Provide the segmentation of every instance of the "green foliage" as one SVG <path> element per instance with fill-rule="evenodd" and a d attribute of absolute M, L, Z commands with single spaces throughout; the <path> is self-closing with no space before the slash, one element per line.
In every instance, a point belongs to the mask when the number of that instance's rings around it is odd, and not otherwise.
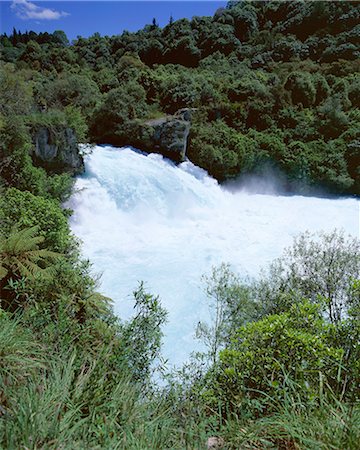
<path fill-rule="evenodd" d="M 289 390 L 285 401 L 276 413 L 270 416 L 253 421 L 249 421 L 236 416 L 228 421 L 224 428 L 223 435 L 228 447 L 232 449 L 245 448 L 304 448 L 313 450 L 330 448 L 335 449 L 347 448 L 353 450 L 358 449 L 359 433 L 359 406 L 344 403 L 337 400 L 331 395 L 327 397 L 323 396 L 320 404 L 301 401 L 296 390 L 298 386 L 289 384 Z"/>
<path fill-rule="evenodd" d="M 6 116 L 11 115 L 25 114 L 29 112 L 31 107 L 32 93 L 32 88 L 31 84 L 25 82 L 21 74 L 17 73 L 15 67 L 11 64 L 3 64 L 1 61 L 0 68 L 0 113 Z"/>
<path fill-rule="evenodd" d="M 56 108 L 61 109 L 71 105 L 74 108 L 80 108 L 85 115 L 89 115 L 93 110 L 100 98 L 99 90 L 95 82 L 85 75 L 71 74 L 63 74 L 54 79 L 44 80 L 39 87 L 39 94 L 44 100 L 46 108 Z"/>
<path fill-rule="evenodd" d="M 341 98 L 338 94 L 337 96 L 331 97 L 323 104 L 319 110 L 319 131 L 324 135 L 326 139 L 339 137 L 341 133 L 345 132 L 349 122 L 346 114 L 343 110 L 342 101 L 341 103 Z"/>
<path fill-rule="evenodd" d="M 94 79 L 99 88 L 101 92 L 102 93 L 106 93 L 113 89 L 117 88 L 119 86 L 119 82 L 114 71 L 107 68 L 105 68 L 101 70 L 94 73 Z M 119 61 L 118 66 L 120 63 Z"/>
<path fill-rule="evenodd" d="M 256 160 L 255 153 L 256 145 L 254 140 L 244 135 L 241 135 L 221 121 L 217 121 L 211 124 L 205 124 L 195 125 L 191 132 L 189 148 L 188 152 L 191 159 L 195 163 L 201 166 L 205 166 L 209 173 L 220 179 L 233 177 L 241 171 L 246 172 L 252 168 Z"/>
<path fill-rule="evenodd" d="M 315 235 L 308 233 L 301 234 L 294 241 L 293 246 L 285 250 L 284 255 L 272 263 L 268 271 L 268 275 L 259 281 L 257 286 L 258 298 L 266 312 L 280 312 L 286 310 L 289 306 L 288 301 L 294 302 L 296 298 L 304 297 L 322 305 L 329 320 L 334 324 L 339 323 L 348 316 L 349 312 L 357 303 L 357 294 L 352 287 L 353 282 L 360 277 L 360 248 L 358 240 L 335 230 L 334 232 Z"/>
<path fill-rule="evenodd" d="M 28 191 L 35 195 L 49 198 L 53 198 L 59 201 L 63 201 L 67 199 L 70 194 L 73 183 L 73 181 L 68 174 L 47 175 L 44 169 L 34 166 L 30 156 L 27 151 L 26 146 L 13 151 L 11 155 L 3 159 L 0 171 L 0 175 L 4 182 L 5 186 L 17 188 L 22 191 Z"/>
<path fill-rule="evenodd" d="M 121 145 L 122 140 L 126 137 L 126 133 L 128 124 L 138 118 L 144 117 L 147 114 L 146 95 L 144 88 L 137 82 L 133 81 L 121 87 L 111 90 L 106 96 L 104 101 L 95 111 L 91 120 L 90 133 L 91 137 L 101 142 L 117 143 L 113 140 L 119 140 Z"/>
<path fill-rule="evenodd" d="M 78 142 L 86 142 L 88 127 L 84 117 L 81 112 L 81 108 L 76 108 L 72 106 L 67 106 L 64 110 L 67 123 L 69 127 L 75 131 Z"/>
<path fill-rule="evenodd" d="M 3 391 L 3 387 L 12 385 L 23 381 L 38 369 L 42 367 L 43 363 L 40 345 L 32 339 L 31 331 L 23 328 L 18 321 L 11 319 L 0 307 L 0 382 L 2 389 L 0 392 L 0 415 L 3 415 L 2 406 L 6 401 L 6 397 Z"/>
<path fill-rule="evenodd" d="M 67 215 L 56 200 L 48 199 L 36 196 L 26 191 L 20 191 L 14 188 L 8 188 L 0 198 L 0 220 L 3 226 L 2 229 L 3 232 L 9 231 L 15 223 L 18 228 L 38 226 L 39 230 L 39 235 L 44 237 L 44 245 L 49 248 L 55 251 L 63 252 L 67 250 L 71 242 L 67 220 Z"/>
<path fill-rule="evenodd" d="M 50 258 L 55 258 L 59 256 L 55 253 L 39 248 L 38 244 L 43 242 L 45 238 L 36 235 L 38 230 L 36 226 L 35 227 L 13 232 L 6 238 L 2 238 L 0 242 L 0 280 L 2 281 L 4 278 L 25 277 L 31 278 L 38 275 L 38 273 L 44 273 L 43 264 Z"/>
<path fill-rule="evenodd" d="M 24 115 L 37 116 L 37 123 L 44 122 L 53 129 L 57 126 L 74 128 L 79 141 L 85 142 L 89 128 L 89 140 L 117 145 L 132 145 L 145 149 L 153 148 L 154 143 L 144 122 L 153 110 L 172 114 L 182 108 L 197 108 L 203 123 L 193 124 L 188 154 L 191 159 L 221 181 L 250 172 L 262 172 L 262 166 L 279 168 L 285 172 L 284 189 L 308 193 L 317 187 L 339 193 L 359 193 L 360 178 L 356 156 L 348 147 L 353 145 L 350 135 L 357 126 L 352 119 L 358 105 L 358 41 L 359 31 L 357 6 L 352 2 L 333 2 L 329 5 L 319 1 L 308 3 L 297 1 L 287 5 L 271 1 L 264 4 L 244 1 L 230 3 L 216 12 L 213 17 L 195 17 L 173 21 L 163 28 L 153 23 L 135 33 L 125 32 L 121 35 L 101 37 L 98 32 L 86 39 L 80 37 L 70 46 L 65 34 L 58 30 L 53 33 L 17 32 L 0 36 L 3 63 L 0 96 L 5 99 L 0 108 L 0 115 L 22 115 L 22 122 L 32 123 L 31 118 L 25 119 Z M 248 154 L 218 142 L 229 139 L 229 133 L 221 130 L 217 123 L 220 118 L 250 149 Z M 267 134 L 277 137 L 289 151 L 271 149 L 263 144 Z M 205 133 L 210 135 L 204 145 L 200 145 Z M 263 131 L 265 136 L 255 134 Z"/>
<path fill-rule="evenodd" d="M 46 193 L 47 176 L 44 170 L 33 166 L 32 162 L 26 147 L 22 147 L 13 151 L 11 155 L 3 159 L 0 171 L 1 176 L 6 186 L 15 187 L 20 190 L 27 190 L 37 195 L 41 195 Z"/>
<path fill-rule="evenodd" d="M 69 198 L 71 194 L 73 185 L 74 184 L 74 180 L 70 175 L 66 173 L 56 174 L 47 177 L 47 187 L 46 189 L 50 198 L 63 202 Z"/>
<path fill-rule="evenodd" d="M 162 333 L 161 328 L 166 321 L 167 312 L 160 304 L 159 298 L 146 293 L 143 283 L 140 283 L 139 287 L 134 293 L 136 315 L 129 323 L 125 325 L 122 331 L 122 344 L 129 360 L 130 369 L 134 377 L 137 381 L 146 382 L 149 378 L 153 369 L 152 364 L 160 355 Z"/>
<path fill-rule="evenodd" d="M 349 99 L 351 102 L 353 106 L 358 108 L 360 107 L 360 103 L 359 99 L 360 95 L 360 77 L 354 77 L 351 84 L 349 88 Z"/>
<path fill-rule="evenodd" d="M 39 70 L 41 66 L 41 63 L 43 56 L 42 48 L 41 47 L 36 41 L 30 40 L 26 45 L 22 54 L 20 60 L 26 62 L 32 69 Z"/>
<path fill-rule="evenodd" d="M 20 284 L 26 280 L 30 280 L 40 276 L 46 278 L 51 270 L 51 263 L 61 256 L 54 252 L 44 249 L 39 248 L 39 244 L 43 243 L 45 237 L 37 235 L 38 227 L 34 227 L 25 229 L 18 231 L 11 231 L 7 238 L 1 237 L 0 242 L 0 306 L 5 310 L 16 310 L 19 306 L 23 307 L 23 303 L 26 297 L 16 290 Z"/>
<path fill-rule="evenodd" d="M 167 111 L 173 113 L 184 107 L 192 107 L 197 106 L 200 102 L 201 90 L 201 86 L 197 79 L 192 74 L 185 72 L 179 74 L 175 73 L 169 74 L 161 74 L 160 83 L 159 93 L 161 106 Z"/>
<path fill-rule="evenodd" d="M 305 107 L 309 107 L 315 103 L 316 95 L 316 88 L 313 83 L 311 75 L 308 73 L 303 73 L 294 73 L 289 75 L 286 81 L 285 88 L 291 92 L 291 96 L 293 104 L 301 104 Z"/>
<path fill-rule="evenodd" d="M 220 349 L 230 342 L 231 337 L 235 330 L 242 325 L 257 317 L 257 306 L 250 297 L 250 292 L 245 283 L 241 283 L 239 278 L 231 271 L 229 265 L 223 264 L 218 267 L 214 267 L 210 275 L 202 277 L 205 284 L 205 291 L 208 298 L 212 317 L 212 322 L 209 324 L 203 322 L 199 322 L 196 329 L 196 337 L 202 340 L 208 349 L 208 358 L 213 364 L 216 362 Z"/>
<path fill-rule="evenodd" d="M 305 144 L 300 141 L 295 141 L 290 144 L 284 160 L 284 166 L 293 179 L 304 182 L 309 186 L 314 185 L 322 186 L 331 191 L 345 192 L 352 186 L 354 182 L 349 173 L 345 158 L 346 148 L 342 140 L 333 140 L 326 143 L 319 139 Z"/>
<path fill-rule="evenodd" d="M 222 416 L 234 420 L 238 420 L 272 414 L 282 414 L 287 401 L 296 394 L 296 401 L 305 405 L 312 405 L 316 408 L 320 402 L 327 400 L 331 402 L 358 401 L 359 395 L 358 385 L 360 348 L 359 343 L 359 262 L 359 241 L 335 231 L 331 233 L 314 236 L 307 233 L 300 235 L 282 257 L 272 263 L 266 276 L 255 282 L 241 281 L 224 265 L 213 271 L 212 277 L 207 278 L 207 291 L 211 298 L 214 315 L 212 325 L 201 326 L 199 330 L 210 350 L 207 358 L 212 360 L 212 366 L 201 382 L 194 386 L 205 404 L 212 410 L 220 407 Z M 215 356 L 220 349 L 220 357 Z"/>
<path fill-rule="evenodd" d="M 245 41 L 249 39 L 258 29 L 258 20 L 255 7 L 249 2 L 245 2 L 244 5 L 240 5 L 235 2 L 230 2 L 229 5 L 230 12 L 234 19 L 234 30 L 235 34 L 241 41 Z"/>
<path fill-rule="evenodd" d="M 316 391 L 319 381 L 319 373 L 326 374 L 327 383 L 336 384 L 338 370 L 342 361 L 343 353 L 341 349 L 332 347 L 328 337 L 331 325 L 327 325 L 321 316 L 319 306 L 304 302 L 290 308 L 289 312 L 267 317 L 257 322 L 251 323 L 239 329 L 231 344 L 220 355 L 220 364 L 218 369 L 217 384 L 219 388 L 219 395 L 235 408 L 246 398 L 255 399 L 261 397 L 262 409 L 267 406 L 266 395 L 276 398 L 283 398 L 285 391 L 287 377 L 298 384 L 301 393 L 311 399 Z"/>
<path fill-rule="evenodd" d="M 196 424 L 186 428 L 178 424 L 176 417 L 171 415 L 169 404 L 157 396 L 145 400 L 143 394 L 125 372 L 118 373 L 114 381 L 110 386 L 104 358 L 83 360 L 81 371 L 77 367 L 77 355 L 70 350 L 63 360 L 47 354 L 45 370 L 39 370 L 18 387 L 6 387 L 5 392 L 7 403 L 3 409 L 5 413 L 0 419 L 0 443 L 5 448 L 17 448 L 23 446 L 34 448 L 41 446 L 55 449 L 61 446 L 70 448 L 122 448 L 126 449 L 145 448 L 168 448 L 181 449 L 191 444 L 201 448 L 206 436 L 205 432 L 200 433 Z"/>

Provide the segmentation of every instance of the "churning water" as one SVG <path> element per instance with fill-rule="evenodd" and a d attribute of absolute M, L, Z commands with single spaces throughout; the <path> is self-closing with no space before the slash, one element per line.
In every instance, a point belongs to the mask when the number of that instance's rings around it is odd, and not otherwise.
<path fill-rule="evenodd" d="M 177 166 L 155 154 L 146 155 L 128 148 L 96 147 L 86 158 L 86 174 L 78 178 L 76 183 L 77 193 L 73 195 L 70 204 L 74 211 L 71 222 L 72 230 L 83 242 L 83 254 L 92 261 L 95 273 L 102 273 L 100 291 L 114 300 L 115 312 L 123 318 L 129 318 L 133 310 L 132 292 L 142 279 L 151 293 L 158 294 L 169 313 L 169 322 L 165 329 L 164 354 L 172 364 L 182 363 L 199 344 L 194 338 L 194 328 L 199 320 L 209 316 L 200 275 L 210 272 L 212 266 L 228 261 L 239 275 L 256 276 L 259 270 L 281 254 L 284 247 L 290 245 L 293 237 L 302 231 L 330 230 L 340 228 L 355 236 L 359 236 L 359 201 L 351 198 L 333 199 L 292 196 L 250 194 L 243 190 L 229 192 L 222 188 L 204 171 L 189 162 Z"/>

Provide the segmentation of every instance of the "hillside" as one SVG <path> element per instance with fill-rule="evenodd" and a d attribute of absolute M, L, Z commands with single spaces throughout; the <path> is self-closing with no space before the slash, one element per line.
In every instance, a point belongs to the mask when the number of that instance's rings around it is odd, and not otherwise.
<path fill-rule="evenodd" d="M 218 10 L 213 17 L 196 17 L 170 22 L 165 28 L 159 28 L 156 22 L 135 33 L 126 32 L 111 37 L 95 34 L 87 39 L 79 38 L 70 44 L 63 32 L 46 33 L 18 32 L 0 38 L 2 60 L 7 63 L 3 68 L 2 93 L 9 92 L 9 86 L 16 81 L 24 86 L 22 111 L 12 111 L 26 115 L 40 115 L 39 120 L 54 122 L 55 118 L 71 109 L 71 117 L 76 116 L 80 140 L 119 145 L 130 144 L 145 150 L 154 147 L 153 130 L 147 123 L 151 119 L 174 113 L 181 108 L 196 108 L 187 145 L 187 157 L 221 181 L 246 173 L 262 173 L 270 168 L 287 174 L 285 188 L 306 193 L 313 185 L 337 193 L 359 193 L 359 109 L 360 87 L 359 75 L 360 15 L 358 2 L 255 2 L 230 2 L 226 8 Z"/>

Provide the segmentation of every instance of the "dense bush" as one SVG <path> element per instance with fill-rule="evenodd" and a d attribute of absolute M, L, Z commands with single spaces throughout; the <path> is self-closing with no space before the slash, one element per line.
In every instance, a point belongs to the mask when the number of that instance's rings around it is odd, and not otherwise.
<path fill-rule="evenodd" d="M 307 234 L 301 235 L 279 260 L 272 264 L 266 278 L 255 282 L 241 279 L 230 271 L 229 266 L 216 267 L 205 281 L 213 318 L 212 322 L 198 324 L 198 336 L 207 346 L 208 352 L 198 357 L 199 366 L 193 366 L 190 373 L 194 380 L 186 392 L 194 404 L 201 405 L 211 416 L 217 411 L 226 425 L 220 428 L 226 437 L 229 448 L 236 448 L 240 445 L 251 448 L 261 445 L 289 446 L 298 445 L 302 448 L 315 448 L 334 441 L 334 448 L 356 448 L 358 417 L 359 385 L 359 304 L 359 242 L 338 232 L 315 236 Z M 339 428 L 339 434 L 333 435 L 330 423 L 336 427 L 335 411 L 345 416 L 348 425 Z M 204 356 L 206 361 L 211 358 L 213 364 L 207 365 L 204 373 Z"/>
<path fill-rule="evenodd" d="M 232 342 L 226 349 L 221 352 L 216 385 L 219 390 L 218 398 L 223 398 L 233 409 L 243 401 L 261 398 L 260 403 L 262 408 L 267 409 L 266 395 L 270 396 L 272 402 L 283 399 L 286 391 L 286 383 L 289 378 L 298 385 L 299 395 L 304 395 L 311 400 L 318 388 L 320 372 L 326 378 L 326 382 L 335 389 L 338 383 L 337 375 L 342 363 L 343 355 L 343 349 L 333 347 L 329 336 L 332 330 L 330 325 L 326 324 L 321 315 L 319 306 L 305 302 L 292 306 L 288 312 L 266 317 L 260 321 L 251 323 L 239 329 Z"/>
<path fill-rule="evenodd" d="M 267 164 L 281 168 L 287 176 L 286 189 L 305 192 L 318 185 L 331 191 L 343 193 L 358 193 L 360 184 L 356 158 L 345 148 L 352 143 L 348 132 L 360 125 L 356 113 L 358 106 L 358 16 L 357 5 L 353 2 L 333 2 L 327 5 L 320 1 L 305 3 L 298 1 L 288 4 L 252 2 L 233 2 L 216 12 L 213 17 L 197 17 L 172 21 L 162 29 L 155 22 L 134 33 L 127 32 L 113 37 L 102 37 L 97 33 L 88 38 L 79 38 L 70 45 L 63 32 L 42 33 L 14 31 L 10 36 L 0 36 L 3 63 L 1 74 L 1 95 L 5 100 L 0 107 L 0 115 L 42 115 L 40 122 L 56 125 L 55 116 L 50 116 L 50 111 L 58 110 L 66 113 L 62 123 L 75 129 L 79 139 L 85 141 L 88 127 L 90 140 L 100 143 L 127 144 L 147 148 L 148 133 L 140 131 L 145 119 L 176 112 L 180 108 L 189 107 L 198 109 L 202 122 L 193 127 L 188 152 L 190 158 L 220 180 L 234 177 L 248 171 L 258 171 L 265 159 Z M 254 158 L 252 145 L 246 160 L 233 149 L 215 148 L 223 138 L 223 131 L 215 122 L 221 118 L 240 138 L 253 130 L 278 136 L 288 148 L 299 140 L 304 147 L 278 152 L 264 149 L 262 135 L 250 134 L 260 152 L 259 158 Z M 210 132 L 212 143 L 207 141 L 205 150 L 200 144 L 205 128 Z"/>
<path fill-rule="evenodd" d="M 39 235 L 44 237 L 46 246 L 56 251 L 63 252 L 67 250 L 71 241 L 67 219 L 68 215 L 61 207 L 59 203 L 55 200 L 33 195 L 29 192 L 25 191 L 21 191 L 15 188 L 8 188 L 0 199 L 0 220 L 2 224 L 2 232 L 9 232 L 11 228 L 15 225 L 19 228 L 39 226 Z"/>

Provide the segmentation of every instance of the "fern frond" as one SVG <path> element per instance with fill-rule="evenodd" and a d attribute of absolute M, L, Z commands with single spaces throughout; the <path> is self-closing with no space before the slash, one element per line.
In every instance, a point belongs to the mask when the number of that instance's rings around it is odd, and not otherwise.
<path fill-rule="evenodd" d="M 45 268 L 50 266 L 52 262 L 58 259 L 61 255 L 55 252 L 45 249 L 38 248 L 45 239 L 41 236 L 35 235 L 38 231 L 38 226 L 33 227 L 20 230 L 13 230 L 9 236 L 0 240 L 0 279 L 3 279 L 8 274 L 32 278 L 38 274 L 43 272 Z"/>

